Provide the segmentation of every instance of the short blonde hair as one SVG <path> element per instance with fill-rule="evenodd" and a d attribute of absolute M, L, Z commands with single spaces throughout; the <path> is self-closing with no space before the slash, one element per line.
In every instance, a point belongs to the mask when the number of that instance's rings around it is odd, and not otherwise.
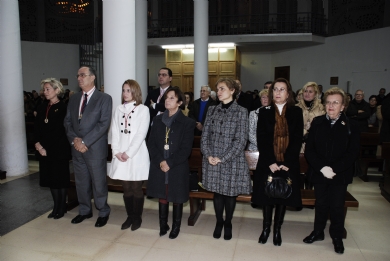
<path fill-rule="evenodd" d="M 269 90 L 268 89 L 264 89 L 260 91 L 258 95 L 260 98 L 264 95 L 268 96 Z"/>
<path fill-rule="evenodd" d="M 349 98 L 346 94 L 341 88 L 337 87 L 333 87 L 329 89 L 324 93 L 324 100 L 326 104 L 326 100 L 329 95 L 333 95 L 337 94 L 341 95 L 342 99 L 342 105 L 345 105 L 343 106 L 348 107 L 349 102 Z"/>
<path fill-rule="evenodd" d="M 54 78 L 47 78 L 41 81 L 41 90 L 44 90 L 44 85 L 48 83 L 56 92 L 58 90 L 57 96 L 61 96 L 64 92 L 63 84 Z"/>
<path fill-rule="evenodd" d="M 129 85 L 130 89 L 130 91 L 134 100 L 136 101 L 136 105 L 142 104 L 142 92 L 140 87 L 137 81 L 130 79 L 128 79 L 123 83 L 122 88 L 123 90 L 124 85 L 127 84 Z M 123 97 L 122 95 L 122 103 L 124 102 Z"/>
<path fill-rule="evenodd" d="M 302 90 L 301 88 L 302 93 L 305 92 L 308 87 L 313 87 L 315 94 L 315 98 L 313 99 L 317 99 L 317 97 L 319 93 L 319 88 L 316 82 L 308 82 L 303 86 Z"/>

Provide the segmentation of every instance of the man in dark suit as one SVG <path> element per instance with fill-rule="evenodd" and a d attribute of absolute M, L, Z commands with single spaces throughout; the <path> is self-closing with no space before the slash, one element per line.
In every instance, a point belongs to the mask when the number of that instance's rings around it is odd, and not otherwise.
<path fill-rule="evenodd" d="M 196 121 L 196 126 L 194 131 L 194 135 L 197 136 L 201 136 L 208 109 L 211 106 L 216 105 L 216 102 L 212 99 L 210 98 L 211 88 L 206 85 L 201 87 L 200 95 L 201 97 L 193 102 L 190 107 L 188 116 Z"/>
<path fill-rule="evenodd" d="M 350 102 L 346 111 L 346 116 L 352 121 L 356 121 L 360 128 L 360 132 L 364 132 L 368 131 L 368 120 L 370 116 L 370 107 L 369 103 L 364 100 L 364 92 L 361 90 L 357 90 L 355 93 L 355 99 L 354 99 Z"/>
<path fill-rule="evenodd" d="M 386 95 L 386 90 L 385 88 L 381 88 L 379 91 L 379 93 L 376 97 L 377 102 L 377 106 L 382 105 L 382 101 L 383 101 Z"/>
<path fill-rule="evenodd" d="M 94 227 L 102 227 L 107 223 L 110 212 L 110 208 L 107 203 L 108 192 L 106 180 L 107 172 L 107 163 L 108 131 L 110 125 L 112 112 L 112 99 L 110 95 L 97 91 L 94 84 L 95 78 L 95 72 L 91 67 L 83 66 L 78 70 L 77 80 L 82 91 L 73 95 L 70 99 L 67 109 L 67 114 L 64 121 L 64 124 L 69 142 L 72 144 L 72 155 L 75 177 L 77 194 L 79 203 L 79 214 L 71 222 L 74 224 L 80 223 L 85 219 L 92 217 L 92 210 L 91 199 L 93 191 L 94 203 L 99 212 L 99 216 Z"/>
<path fill-rule="evenodd" d="M 251 94 L 247 94 L 243 92 L 242 91 L 242 86 L 240 81 L 239 80 L 235 80 L 239 87 L 239 92 L 236 97 L 236 100 L 239 105 L 247 109 L 248 111 L 248 115 L 252 108 L 253 98 Z"/>
<path fill-rule="evenodd" d="M 144 104 L 145 106 L 149 107 L 150 113 L 150 122 L 152 122 L 152 119 L 157 115 L 165 111 L 165 102 L 164 95 L 165 91 L 169 88 L 172 80 L 172 73 L 171 69 L 164 67 L 159 70 L 158 76 L 158 80 L 160 87 L 149 92 Z"/>

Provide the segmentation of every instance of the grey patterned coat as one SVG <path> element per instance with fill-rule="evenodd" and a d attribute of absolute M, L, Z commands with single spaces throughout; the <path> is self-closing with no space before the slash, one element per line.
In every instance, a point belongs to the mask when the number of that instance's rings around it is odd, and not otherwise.
<path fill-rule="evenodd" d="M 223 109 L 221 104 L 209 107 L 206 118 L 201 139 L 201 150 L 203 154 L 202 170 L 203 174 L 202 182 L 205 189 L 217 193 L 228 196 L 236 196 L 240 194 L 251 194 L 251 181 L 249 171 L 244 152 L 248 137 L 248 113 L 246 109 L 240 106 L 234 101 L 232 105 L 227 109 Z M 214 166 L 208 163 L 208 156 L 219 157 L 221 162 Z"/>

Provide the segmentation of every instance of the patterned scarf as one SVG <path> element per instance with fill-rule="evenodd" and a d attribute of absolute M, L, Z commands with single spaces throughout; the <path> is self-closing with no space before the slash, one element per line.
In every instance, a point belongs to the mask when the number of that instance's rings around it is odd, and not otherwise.
<path fill-rule="evenodd" d="M 276 119 L 274 130 L 274 152 L 277 162 L 284 162 L 284 154 L 289 143 L 289 136 L 288 129 L 287 120 L 285 117 L 286 110 L 287 104 L 283 107 L 282 113 L 280 114 L 278 107 L 274 104 L 275 110 L 275 121 Z"/>

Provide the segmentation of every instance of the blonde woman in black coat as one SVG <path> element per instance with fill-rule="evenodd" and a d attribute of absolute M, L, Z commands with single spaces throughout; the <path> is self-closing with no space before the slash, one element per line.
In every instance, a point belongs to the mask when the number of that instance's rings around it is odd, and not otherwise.
<path fill-rule="evenodd" d="M 275 207 L 273 238 L 274 245 L 279 246 L 282 244 L 281 233 L 281 227 L 283 223 L 286 210 L 286 206 L 298 207 L 302 206 L 301 194 L 298 180 L 300 174 L 299 159 L 299 155 L 302 143 L 303 131 L 303 116 L 302 111 L 299 107 L 295 106 L 292 89 L 290 83 L 285 78 L 278 78 L 272 83 L 269 93 L 269 100 L 272 101 L 271 105 L 264 107 L 259 110 L 257 130 L 257 141 L 260 154 L 256 170 L 254 173 L 254 178 L 252 200 L 254 204 L 263 206 L 263 229 L 258 242 L 264 244 L 267 242 L 271 229 L 273 208 Z M 271 198 L 265 195 L 264 191 L 266 182 L 269 174 L 279 170 L 288 171 L 292 182 L 292 193 L 290 197 L 286 199 L 281 199 Z"/>
<path fill-rule="evenodd" d="M 359 125 L 354 121 L 349 121 L 343 112 L 348 105 L 348 99 L 344 91 L 337 87 L 333 87 L 324 93 L 326 111 L 326 115 L 316 117 L 312 123 L 306 145 L 305 156 L 308 162 L 313 169 L 312 181 L 314 185 L 314 190 L 316 199 L 315 208 L 315 212 L 314 231 L 307 237 L 303 241 L 310 244 L 316 241 L 324 240 L 324 231 L 329 213 L 331 222 L 329 230 L 336 253 L 342 254 L 344 250 L 342 239 L 344 228 L 344 208 L 345 196 L 348 184 L 352 183 L 354 166 L 354 163 L 358 156 L 360 144 L 360 134 Z"/>

